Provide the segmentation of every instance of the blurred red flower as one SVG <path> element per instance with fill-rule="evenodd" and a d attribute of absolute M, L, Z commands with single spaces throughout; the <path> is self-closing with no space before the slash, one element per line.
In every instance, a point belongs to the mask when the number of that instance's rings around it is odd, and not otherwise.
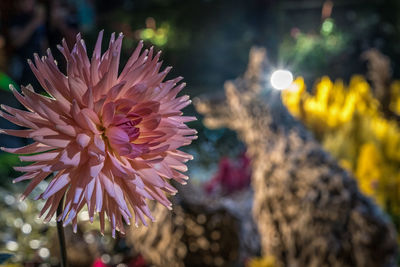
<path fill-rule="evenodd" d="M 233 160 L 225 157 L 220 160 L 219 165 L 218 171 L 210 181 L 206 183 L 204 187 L 207 193 L 212 193 L 229 194 L 240 190 L 245 188 L 249 186 L 251 179 L 251 169 L 250 160 L 246 153 L 241 153 L 239 157 Z"/>

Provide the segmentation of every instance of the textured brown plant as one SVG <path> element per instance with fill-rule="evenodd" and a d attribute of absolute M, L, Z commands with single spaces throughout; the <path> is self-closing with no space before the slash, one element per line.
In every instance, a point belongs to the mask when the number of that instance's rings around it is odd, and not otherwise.
<path fill-rule="evenodd" d="M 360 193 L 355 180 L 348 172 L 339 167 L 333 158 L 328 155 L 305 129 L 291 117 L 280 101 L 280 92 L 266 89 L 261 91 L 266 63 L 264 49 L 251 49 L 249 68 L 244 77 L 225 84 L 226 99 L 225 103 L 209 100 L 197 100 L 195 104 L 198 111 L 205 115 L 205 124 L 211 128 L 227 127 L 237 132 L 248 148 L 248 152 L 252 159 L 253 171 L 252 184 L 254 191 L 253 214 L 261 236 L 262 255 L 274 256 L 278 264 L 284 266 L 395 266 L 397 250 L 396 235 L 393 226 L 382 212 L 371 200 Z"/>
<path fill-rule="evenodd" d="M 154 203 L 149 204 L 153 214 L 157 218 L 157 222 L 138 229 L 131 227 L 127 236 L 135 251 L 141 253 L 148 262 L 158 266 L 169 266 L 173 267 L 188 266 L 236 266 L 243 263 L 246 259 L 259 253 L 259 245 L 258 234 L 250 213 L 251 207 L 252 192 L 248 190 L 226 197 L 215 199 L 207 199 L 200 190 L 189 186 L 178 186 L 180 194 L 174 197 L 174 208 L 171 212 L 161 205 Z"/>
<path fill-rule="evenodd" d="M 367 61 L 368 73 L 368 77 L 371 82 L 375 97 L 379 100 L 380 104 L 380 108 L 383 115 L 388 119 L 393 119 L 400 123 L 400 117 L 394 112 L 390 109 L 391 97 L 391 85 L 393 81 L 392 73 L 391 64 L 390 58 L 384 55 L 376 49 L 370 49 L 363 53 L 362 58 Z"/>

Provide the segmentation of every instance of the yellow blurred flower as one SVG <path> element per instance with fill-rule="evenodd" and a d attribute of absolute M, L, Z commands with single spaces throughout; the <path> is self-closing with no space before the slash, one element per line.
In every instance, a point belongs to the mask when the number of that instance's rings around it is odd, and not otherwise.
<path fill-rule="evenodd" d="M 254 258 L 250 259 L 246 266 L 249 267 L 276 267 L 275 260 L 273 256 L 264 256 L 266 257 L 258 258 Z"/>
<path fill-rule="evenodd" d="M 382 170 L 383 160 L 380 152 L 373 143 L 368 143 L 361 146 L 360 152 L 359 156 L 357 160 L 357 167 L 355 171 L 355 174 L 358 179 L 360 189 L 366 194 L 373 197 L 377 190 L 379 180 L 382 175 Z"/>

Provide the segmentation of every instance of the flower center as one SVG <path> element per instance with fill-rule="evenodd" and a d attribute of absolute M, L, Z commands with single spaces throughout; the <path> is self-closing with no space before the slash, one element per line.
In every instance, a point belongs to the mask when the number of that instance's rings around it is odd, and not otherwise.
<path fill-rule="evenodd" d="M 127 118 L 127 120 L 123 122 L 116 124 L 115 126 L 125 131 L 129 138 L 129 141 L 132 142 L 138 138 L 140 133 L 140 129 L 135 125 L 138 125 L 141 120 L 140 118 L 131 120 L 132 119 Z"/>
<path fill-rule="evenodd" d="M 139 138 L 140 133 L 140 129 L 138 125 L 142 120 L 141 116 L 131 113 L 128 114 L 119 114 L 115 115 L 113 122 L 106 130 L 106 135 L 109 141 L 111 148 L 116 151 L 119 155 L 124 156 L 131 158 L 134 158 L 140 155 L 145 151 L 142 145 L 132 143 Z"/>

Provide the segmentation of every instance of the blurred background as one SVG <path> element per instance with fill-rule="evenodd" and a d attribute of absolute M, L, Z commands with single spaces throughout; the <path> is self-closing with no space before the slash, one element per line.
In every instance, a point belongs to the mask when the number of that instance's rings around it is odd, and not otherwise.
<path fill-rule="evenodd" d="M 105 37 L 116 31 L 124 34 L 122 65 L 141 39 L 147 48 L 151 46 L 163 51 L 164 66 L 174 66 L 168 77 L 183 76 L 188 84 L 184 92 L 193 98 L 206 96 L 216 99 L 224 94 L 224 82 L 242 75 L 248 66 L 250 48 L 264 46 L 269 67 L 261 87 L 271 90 L 270 78 L 274 70 L 281 69 L 290 71 L 294 78 L 293 84 L 290 78 L 282 94 L 283 103 L 294 117 L 298 118 L 340 165 L 354 175 L 362 192 L 372 198 L 387 214 L 399 231 L 400 221 L 400 81 L 395 80 L 400 77 L 400 2 L 396 0 L 193 0 L 115 0 L 111 1 L 89 0 L 0 0 L 0 103 L 18 106 L 8 87 L 10 83 L 16 86 L 30 84 L 40 92 L 40 87 L 25 61 L 36 53 L 43 55 L 48 47 L 52 50 L 61 69 L 65 69 L 64 60 L 56 47 L 64 37 L 71 49 L 77 33 L 81 32 L 90 52 L 101 28 L 105 30 Z M 182 249 L 184 255 L 194 255 L 200 251 L 214 256 L 208 260 L 209 266 L 273 266 L 273 260 L 261 257 L 258 240 L 248 254 L 240 253 L 242 237 L 232 241 L 232 234 L 238 232 L 233 223 L 228 230 L 222 225 L 243 215 L 234 214 L 227 201 L 234 195 L 247 203 L 244 209 L 251 209 L 251 203 L 246 202 L 251 178 L 251 160 L 243 143 L 239 141 L 235 132 L 226 128 L 212 130 L 203 125 L 202 117 L 192 105 L 186 109 L 187 115 L 195 115 L 200 119 L 190 125 L 198 130 L 199 139 L 184 150 L 194 155 L 195 159 L 189 165 L 190 187 L 204 198 L 215 199 L 221 210 L 199 211 L 191 206 L 176 216 L 186 224 L 205 225 L 213 221 L 213 230 L 206 230 L 208 239 L 215 241 L 187 241 Z M 32 201 L 33 197 L 21 203 L 18 198 L 26 183 L 12 184 L 11 180 L 19 175 L 11 167 L 20 163 L 17 156 L 0 153 L 0 251 L 7 258 L 7 266 L 55 266 L 59 265 L 55 221 L 45 224 L 36 216 L 44 203 Z M 79 233 L 73 236 L 67 227 L 67 239 L 72 266 L 150 266 L 157 263 L 147 259 L 129 238 L 121 236 L 114 240 L 108 235 L 101 236 L 94 225 L 88 224 L 88 213 L 82 212 Z M 25 140 L 1 135 L 0 146 L 16 147 L 25 144 Z M 186 266 L 202 266 L 194 264 L 199 258 L 186 256 L 185 261 Z M 0 128 L 13 128 L 6 120 L 0 118 Z"/>

